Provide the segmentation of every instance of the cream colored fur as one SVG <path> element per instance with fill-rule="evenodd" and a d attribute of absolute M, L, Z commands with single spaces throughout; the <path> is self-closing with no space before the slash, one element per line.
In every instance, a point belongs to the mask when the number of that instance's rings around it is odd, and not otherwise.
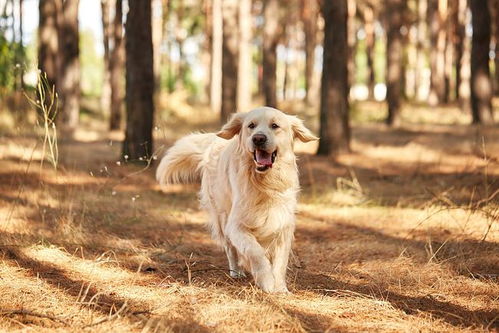
<path fill-rule="evenodd" d="M 248 112 L 235 114 L 218 134 L 192 134 L 177 141 L 167 152 L 157 169 L 156 177 L 162 185 L 192 180 L 197 178 L 201 179 L 200 201 L 202 206 L 210 215 L 209 225 L 214 239 L 224 247 L 229 262 L 230 276 L 235 277 L 245 276 L 244 270 L 249 271 L 260 288 L 267 292 L 288 292 L 285 277 L 295 226 L 296 197 L 299 190 L 298 173 L 293 147 L 295 137 L 305 142 L 317 140 L 298 118 L 287 115 L 273 108 L 263 107 Z M 253 155 L 255 148 L 252 139 L 255 133 L 262 134 L 267 137 L 266 149 L 270 152 L 277 151 L 277 157 L 271 168 L 263 172 L 257 171 Z M 272 123 L 279 127 L 273 129 Z"/>

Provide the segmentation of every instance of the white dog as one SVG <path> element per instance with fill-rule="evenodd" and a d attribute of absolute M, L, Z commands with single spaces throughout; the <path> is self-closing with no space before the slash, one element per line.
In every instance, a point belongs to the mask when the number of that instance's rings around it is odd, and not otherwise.
<path fill-rule="evenodd" d="M 157 180 L 162 184 L 167 184 L 201 179 L 200 199 L 202 207 L 209 212 L 212 235 L 224 248 L 229 262 L 230 276 L 235 277 L 245 276 L 243 269 L 250 271 L 257 285 L 266 292 L 288 292 L 285 278 L 295 225 L 296 198 L 299 186 L 296 158 L 293 151 L 293 143 L 295 138 L 305 142 L 317 140 L 298 118 L 269 107 L 261 107 L 246 113 L 236 113 L 218 134 L 192 134 L 177 141 L 167 152 L 161 161 L 156 173 Z"/>

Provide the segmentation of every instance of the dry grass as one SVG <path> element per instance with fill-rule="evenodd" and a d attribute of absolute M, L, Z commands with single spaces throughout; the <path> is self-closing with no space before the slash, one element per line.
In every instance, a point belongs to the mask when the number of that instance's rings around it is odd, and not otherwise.
<path fill-rule="evenodd" d="M 0 139 L 0 326 L 5 330 L 67 331 L 208 332 L 263 331 L 267 332 L 378 331 L 471 331 L 498 330 L 499 320 L 499 226 L 497 222 L 499 201 L 499 128 L 474 128 L 462 125 L 420 125 L 415 122 L 397 130 L 371 124 L 355 126 L 353 152 L 335 161 L 310 155 L 314 147 L 298 145 L 303 189 L 300 201 L 294 254 L 288 275 L 292 296 L 267 295 L 256 289 L 250 279 L 234 280 L 228 276 L 225 256 L 209 238 L 204 226 L 206 215 L 198 209 L 195 186 L 177 186 L 164 193 L 154 183 L 152 170 L 142 171 L 136 166 L 117 163 L 119 136 L 110 137 L 101 131 L 85 128 L 76 137 L 88 139 L 59 143 L 59 168 L 39 167 L 42 156 L 36 137 L 12 135 Z M 214 127 L 216 122 L 205 119 L 212 125 L 197 124 L 198 128 Z M 161 143 L 167 145 L 175 138 L 171 132 L 166 132 L 169 139 Z M 167 129 L 163 124 L 156 132 L 160 138 Z"/>

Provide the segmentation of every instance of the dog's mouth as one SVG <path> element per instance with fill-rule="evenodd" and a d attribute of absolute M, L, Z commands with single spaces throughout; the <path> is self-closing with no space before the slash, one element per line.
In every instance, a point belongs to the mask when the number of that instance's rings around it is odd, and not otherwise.
<path fill-rule="evenodd" d="M 259 172 L 264 172 L 271 168 L 277 156 L 277 150 L 273 151 L 275 152 L 270 153 L 264 150 L 259 149 L 255 149 L 253 153 L 254 160 L 256 164 L 256 170 Z"/>

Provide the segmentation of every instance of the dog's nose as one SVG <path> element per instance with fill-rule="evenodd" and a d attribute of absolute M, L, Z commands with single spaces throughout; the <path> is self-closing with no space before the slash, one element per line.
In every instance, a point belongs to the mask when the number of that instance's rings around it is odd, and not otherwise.
<path fill-rule="evenodd" d="M 263 134 L 255 134 L 254 136 L 253 134 L 252 140 L 255 146 L 261 146 L 265 144 L 267 140 L 267 137 Z"/>

